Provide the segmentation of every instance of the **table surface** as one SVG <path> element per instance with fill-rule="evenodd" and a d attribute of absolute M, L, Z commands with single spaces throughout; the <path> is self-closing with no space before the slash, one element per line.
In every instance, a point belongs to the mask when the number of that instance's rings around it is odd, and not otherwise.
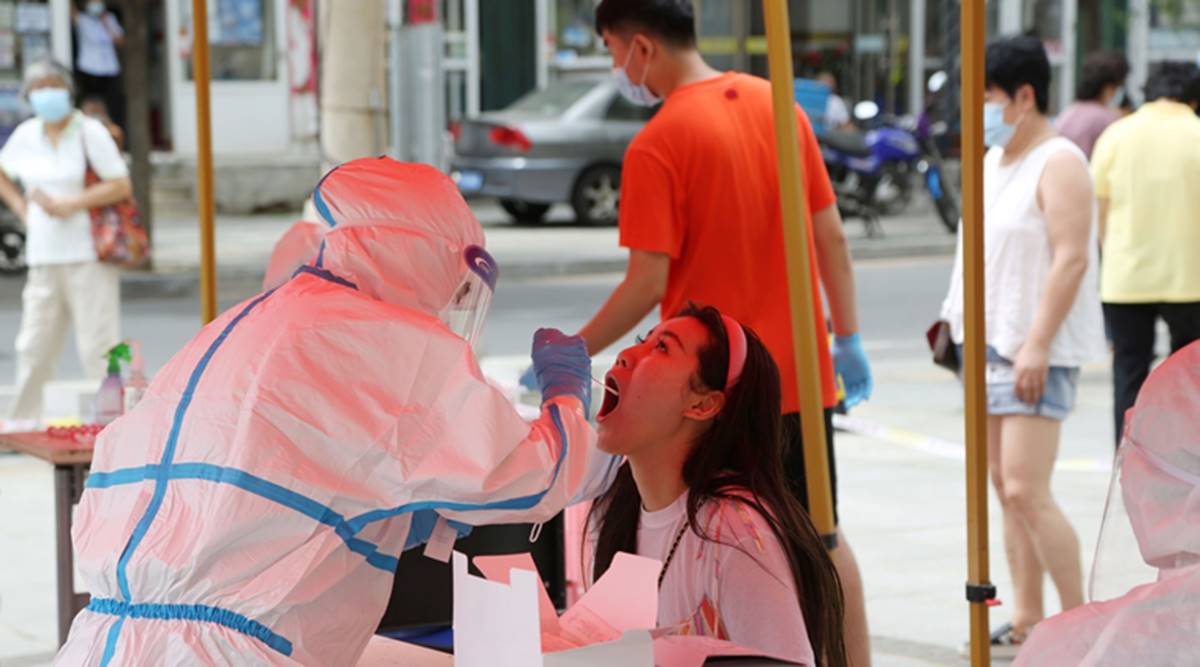
<path fill-rule="evenodd" d="M 67 465 L 90 464 L 92 460 L 94 443 L 80 443 L 71 438 L 50 437 L 45 430 L 38 432 L 12 433 L 0 434 L 0 448 L 6 448 L 30 455 L 55 465 Z"/>
<path fill-rule="evenodd" d="M 372 637 L 363 655 L 357 663 L 357 667 L 390 667 L 394 666 L 417 667 L 450 667 L 454 664 L 453 657 L 450 655 L 404 642 L 377 635 Z"/>

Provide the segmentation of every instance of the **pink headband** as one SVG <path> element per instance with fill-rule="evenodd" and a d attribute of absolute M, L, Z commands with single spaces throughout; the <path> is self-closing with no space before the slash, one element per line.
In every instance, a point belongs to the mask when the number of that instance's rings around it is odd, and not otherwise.
<path fill-rule="evenodd" d="M 735 319 L 727 315 L 721 315 L 729 343 L 729 366 L 725 388 L 726 392 L 739 381 L 747 359 L 747 341 L 744 329 Z"/>

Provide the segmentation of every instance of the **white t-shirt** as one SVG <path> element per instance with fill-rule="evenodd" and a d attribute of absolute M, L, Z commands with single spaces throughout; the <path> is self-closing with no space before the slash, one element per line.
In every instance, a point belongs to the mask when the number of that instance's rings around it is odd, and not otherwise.
<path fill-rule="evenodd" d="M 0 167 L 11 180 L 20 181 L 27 196 L 27 228 L 26 255 L 27 263 L 32 266 L 96 261 L 88 211 L 78 211 L 66 220 L 54 218 L 28 197 L 35 188 L 51 196 L 75 196 L 84 191 L 85 167 L 88 163 L 102 180 L 128 176 L 128 168 L 109 132 L 103 124 L 76 111 L 60 137 L 57 146 L 52 145 L 45 133 L 42 119 L 34 117 L 21 123 L 0 150 Z"/>
<path fill-rule="evenodd" d="M 814 657 L 790 567 L 783 549 L 763 517 L 745 503 L 726 500 L 707 502 L 701 509 L 697 520 L 712 541 L 703 539 L 686 529 L 664 576 L 659 596 L 658 626 L 672 634 L 709 636 L 726 640 L 805 665 L 815 665 Z M 642 511 L 638 532 L 638 555 L 665 561 L 680 527 L 687 521 L 687 493 L 667 508 L 654 512 Z"/>
<path fill-rule="evenodd" d="M 120 64 L 114 41 L 109 29 L 121 36 L 125 35 L 115 16 L 107 12 L 99 17 L 82 12 L 77 15 L 75 22 L 78 47 L 77 68 L 83 73 L 94 76 L 118 76 L 120 72 Z"/>
<path fill-rule="evenodd" d="M 842 98 L 836 94 L 831 93 L 828 98 L 824 120 L 827 128 L 831 128 L 836 129 L 849 123 L 851 119 L 849 110 L 846 104 Z"/>
<path fill-rule="evenodd" d="M 984 160 L 985 306 L 986 343 L 1006 359 L 1013 360 L 1030 332 L 1047 285 L 1053 256 L 1045 215 L 1038 203 L 1037 191 L 1044 168 L 1050 157 L 1061 152 L 1072 153 L 1086 168 L 1088 159 L 1072 141 L 1056 136 L 1036 146 L 1014 164 L 1002 167 L 1003 148 L 991 148 Z M 1092 226 L 1088 249 L 1088 266 L 1079 287 L 1075 301 L 1051 343 L 1048 362 L 1053 366 L 1077 367 L 1105 355 L 1103 319 L 1099 297 L 1097 228 L 1095 207 L 1091 200 L 1079 203 L 1092 209 Z M 957 253 L 949 292 L 942 306 L 942 318 L 950 324 L 953 342 L 961 344 L 964 339 L 962 226 L 960 224 Z"/>

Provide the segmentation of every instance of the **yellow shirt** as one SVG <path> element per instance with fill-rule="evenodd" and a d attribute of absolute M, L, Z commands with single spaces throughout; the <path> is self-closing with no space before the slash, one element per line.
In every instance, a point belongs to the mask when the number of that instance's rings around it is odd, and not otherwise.
<path fill-rule="evenodd" d="M 1098 140 L 1091 158 L 1096 197 L 1108 200 L 1108 212 L 1104 236 L 1101 281 L 1102 300 L 1109 303 L 1200 302 L 1200 120 L 1189 106 L 1161 99 L 1144 105 L 1135 113 L 1112 124 Z"/>

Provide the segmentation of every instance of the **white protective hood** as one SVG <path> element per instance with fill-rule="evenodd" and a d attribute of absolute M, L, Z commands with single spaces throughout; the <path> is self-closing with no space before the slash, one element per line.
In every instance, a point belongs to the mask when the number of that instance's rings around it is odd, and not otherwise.
<path fill-rule="evenodd" d="M 543 521 L 558 513 L 572 496 L 596 493 L 582 488 L 595 437 L 578 399 L 563 396 L 545 403 L 538 421 L 523 422 L 505 397 L 484 379 L 468 344 L 435 317 L 462 279 L 462 248 L 483 243 L 483 232 L 448 178 L 431 168 L 375 158 L 354 161 L 332 171 L 317 189 L 313 200 L 329 226 L 316 258 L 281 286 L 230 309 L 198 334 L 158 372 L 141 403 L 100 434 L 90 477 L 77 511 L 73 535 L 78 569 L 93 602 L 77 617 L 57 662 L 63 665 L 154 664 L 352 665 L 357 660 L 385 610 L 399 553 L 424 541 L 439 516 L 467 523 Z"/>
<path fill-rule="evenodd" d="M 1091 587 L 1095 601 L 1039 623 L 1015 662 L 1016 666 L 1107 665 L 1200 665 L 1200 341 L 1176 353 L 1149 376 L 1127 418 L 1093 569 Z M 1126 591 L 1117 597 L 1110 592 L 1119 589 Z"/>

